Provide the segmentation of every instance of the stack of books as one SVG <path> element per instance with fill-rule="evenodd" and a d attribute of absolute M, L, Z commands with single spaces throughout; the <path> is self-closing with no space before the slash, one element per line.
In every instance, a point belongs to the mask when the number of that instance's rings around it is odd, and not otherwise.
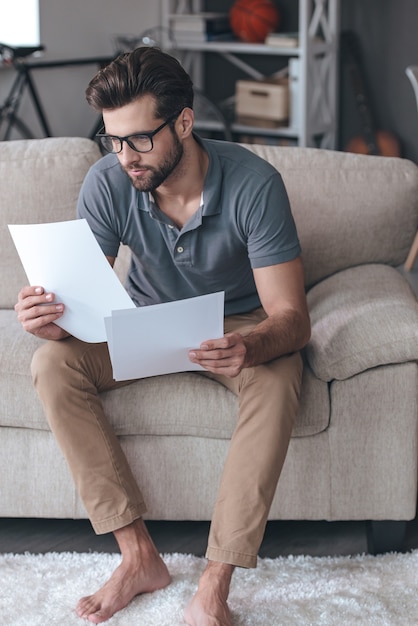
<path fill-rule="evenodd" d="M 268 34 L 265 40 L 265 45 L 279 47 L 298 47 L 299 43 L 299 32 L 273 32 Z"/>
<path fill-rule="evenodd" d="M 295 48 L 300 45 L 299 36 L 299 32 L 273 32 L 268 34 L 264 42 L 266 45 L 275 47 L 290 48 Z M 320 37 L 314 37 L 309 40 L 316 44 L 322 43 L 325 41 Z"/>
<path fill-rule="evenodd" d="M 230 26 L 228 13 L 205 12 L 207 13 L 184 14 L 172 15 L 170 22 L 171 34 L 176 43 L 199 43 L 208 41 L 233 40 L 233 35 Z"/>

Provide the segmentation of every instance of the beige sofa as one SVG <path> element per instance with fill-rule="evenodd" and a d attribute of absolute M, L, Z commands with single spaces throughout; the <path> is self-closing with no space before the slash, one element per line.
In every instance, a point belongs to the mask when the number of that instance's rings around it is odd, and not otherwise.
<path fill-rule="evenodd" d="M 418 167 L 406 160 L 356 155 L 312 149 L 251 146 L 280 170 L 286 183 L 302 243 L 309 305 L 312 321 L 312 338 L 304 353 L 306 362 L 300 409 L 278 490 L 271 511 L 270 519 L 341 520 L 409 520 L 415 516 L 417 493 L 417 401 L 418 303 L 408 284 L 395 267 L 403 264 L 418 227 Z M 83 138 L 44 139 L 0 143 L 1 274 L 0 295 L 0 461 L 1 482 L 0 517 L 82 518 L 86 516 L 59 450 L 44 419 L 42 408 L 32 387 L 29 370 L 32 353 L 40 342 L 20 329 L 13 308 L 19 288 L 27 283 L 6 224 L 73 220 L 78 190 L 89 166 L 100 156 L 95 144 Z M 141 380 L 126 388 L 103 394 L 104 403 L 148 502 L 150 520 L 210 520 L 223 463 L 237 415 L 237 401 L 229 391 L 195 372 Z"/>

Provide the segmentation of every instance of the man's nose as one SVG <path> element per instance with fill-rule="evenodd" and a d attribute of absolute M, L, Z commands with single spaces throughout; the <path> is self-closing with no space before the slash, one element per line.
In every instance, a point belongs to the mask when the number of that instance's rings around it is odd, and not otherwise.
<path fill-rule="evenodd" d="M 142 154 L 130 147 L 127 141 L 122 141 L 122 150 L 118 154 L 119 159 L 122 165 L 127 166 L 129 163 L 141 161 Z"/>

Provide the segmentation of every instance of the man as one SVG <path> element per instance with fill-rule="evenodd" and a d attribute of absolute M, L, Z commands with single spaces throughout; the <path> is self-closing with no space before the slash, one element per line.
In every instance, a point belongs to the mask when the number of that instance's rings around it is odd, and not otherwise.
<path fill-rule="evenodd" d="M 300 351 L 310 336 L 299 243 L 282 180 L 275 168 L 237 144 L 200 139 L 193 131 L 193 88 L 190 78 L 175 59 L 155 48 L 140 48 L 117 59 L 95 76 L 86 90 L 88 103 L 103 114 L 104 130 L 100 141 L 109 154 L 93 166 L 83 183 L 78 206 L 79 217 L 86 218 L 112 266 L 121 241 L 133 250 L 127 288 L 138 307 L 225 290 L 225 337 L 208 340 L 189 352 L 190 361 L 202 365 L 208 375 L 226 386 L 239 397 L 239 418 L 231 443 L 212 520 L 207 552 L 208 563 L 194 596 L 185 609 L 185 621 L 191 626 L 232 626 L 227 600 L 234 567 L 255 567 L 267 517 L 288 446 L 298 402 L 302 369 Z M 106 344 L 86 344 L 70 336 L 54 323 L 62 316 L 65 304 L 40 287 L 23 287 L 15 308 L 24 329 L 47 340 L 34 355 L 31 371 L 49 423 L 64 454 L 96 533 L 113 532 L 121 550 L 122 562 L 105 585 L 93 595 L 79 600 L 77 615 L 94 623 L 102 623 L 129 603 L 135 595 L 167 586 L 171 578 L 142 520 L 146 507 L 122 450 L 104 414 L 98 393 L 125 384 L 114 382 Z"/>

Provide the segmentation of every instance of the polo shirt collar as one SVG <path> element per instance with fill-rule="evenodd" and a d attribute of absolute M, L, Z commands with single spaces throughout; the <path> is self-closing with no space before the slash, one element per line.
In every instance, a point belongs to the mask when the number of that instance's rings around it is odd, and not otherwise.
<path fill-rule="evenodd" d="M 220 201 L 222 184 L 223 173 L 219 157 L 211 142 L 201 138 L 194 133 L 194 137 L 207 153 L 209 158 L 208 168 L 205 179 L 201 200 L 200 210 L 202 211 L 202 216 L 207 216 L 221 213 L 221 205 Z M 152 215 L 155 202 L 151 192 L 145 193 L 139 192 L 142 197 L 142 202 L 139 203 L 139 208 L 146 211 Z"/>
<path fill-rule="evenodd" d="M 209 159 L 208 168 L 204 182 L 203 195 L 203 216 L 215 215 L 221 213 L 221 201 L 220 203 L 222 185 L 223 173 L 220 160 L 217 152 L 214 148 L 213 142 L 199 137 L 198 135 L 194 134 L 195 139 L 203 148 L 207 152 Z"/>

